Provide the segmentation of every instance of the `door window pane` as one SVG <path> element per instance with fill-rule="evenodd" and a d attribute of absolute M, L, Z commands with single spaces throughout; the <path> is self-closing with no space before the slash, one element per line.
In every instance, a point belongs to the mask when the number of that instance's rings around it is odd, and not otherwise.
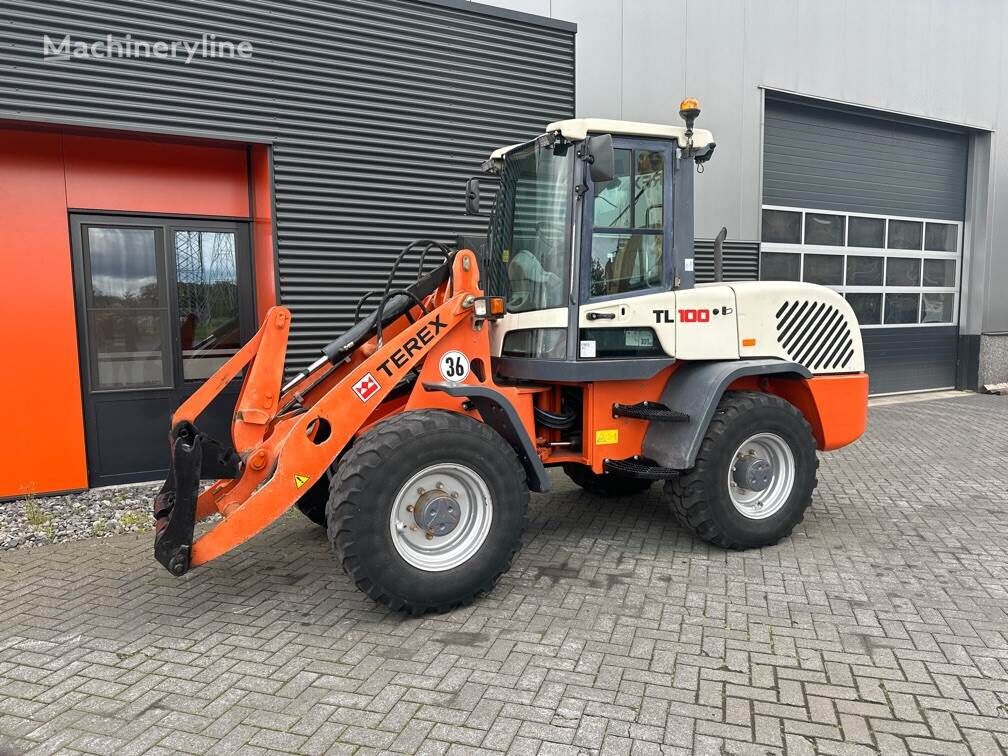
<path fill-rule="evenodd" d="M 661 285 L 663 278 L 662 234 L 622 234 L 594 233 L 592 240 L 591 281 L 591 295 L 597 296 L 651 288 Z"/>
<path fill-rule="evenodd" d="M 145 388 L 171 385 L 171 366 L 166 327 L 168 312 L 165 292 L 163 254 L 156 229 L 130 227 L 84 226 L 86 243 L 84 251 L 88 270 L 87 319 L 91 388 L 97 390 Z"/>
<path fill-rule="evenodd" d="M 892 249 L 899 249 L 920 250 L 922 247 L 923 223 L 918 221 L 888 220 L 888 247 Z"/>
<path fill-rule="evenodd" d="M 844 259 L 842 255 L 805 254 L 804 258 L 803 281 L 816 284 L 838 286 L 843 283 L 843 267 Z"/>
<path fill-rule="evenodd" d="M 921 286 L 921 260 L 916 258 L 900 258 L 888 257 L 886 263 L 886 286 Z"/>
<path fill-rule="evenodd" d="M 924 293 L 922 296 L 921 323 L 952 323 L 954 316 L 954 293 Z"/>
<path fill-rule="evenodd" d="M 794 253 L 782 253 L 762 252 L 760 260 L 760 280 L 795 281 L 801 281 L 801 255 Z"/>
<path fill-rule="evenodd" d="M 885 294 L 885 324 L 902 324 L 917 323 L 920 295 L 902 293 L 898 294 L 889 293 Z"/>
<path fill-rule="evenodd" d="M 664 152 L 639 150 L 635 152 L 636 165 L 634 194 L 635 200 L 633 228 L 661 229 L 663 225 L 663 201 L 664 183 L 663 178 Z"/>
<path fill-rule="evenodd" d="M 957 251 L 958 228 L 955 224 L 927 223 L 925 235 L 925 249 L 931 251 L 942 251 L 953 252 Z"/>
<path fill-rule="evenodd" d="M 823 245 L 842 246 L 844 242 L 844 216 L 815 213 L 805 213 L 805 243 L 813 245 Z"/>
<path fill-rule="evenodd" d="M 161 288 L 158 284 L 157 255 L 154 229 L 135 228 L 87 227 L 92 297 L 92 307 L 118 307 L 159 306 L 163 304 Z"/>
<path fill-rule="evenodd" d="M 628 228 L 632 227 L 631 208 L 631 173 L 632 151 L 628 149 L 616 149 L 614 178 L 608 182 L 595 185 L 594 214 L 594 227 L 617 227 Z"/>
<path fill-rule="evenodd" d="M 183 377 L 187 380 L 201 380 L 208 377 L 239 349 L 241 342 L 239 323 L 239 302 L 235 242 L 235 234 L 230 232 L 183 230 L 174 232 L 174 240 L 177 271 L 179 330 L 182 355 Z"/>
<path fill-rule="evenodd" d="M 847 257 L 846 276 L 846 284 L 850 286 L 881 286 L 883 282 L 883 258 L 872 256 L 859 256 L 851 255 Z"/>
<path fill-rule="evenodd" d="M 881 323 L 881 317 L 882 293 L 848 293 L 846 297 L 861 325 L 876 325 Z"/>
<path fill-rule="evenodd" d="M 777 210 L 771 210 L 763 209 L 762 214 L 762 230 L 761 237 L 763 242 L 801 244 L 801 213 L 797 212 Z"/>
<path fill-rule="evenodd" d="M 165 341 L 163 312 L 155 310 L 150 312 L 114 310 L 98 310 L 93 313 L 93 329 L 91 335 L 92 349 L 95 355 L 97 388 L 104 389 L 144 388 L 165 385 Z"/>
<path fill-rule="evenodd" d="M 851 216 L 848 220 L 848 229 L 847 246 L 858 247 L 883 248 L 885 239 L 885 219 Z"/>
<path fill-rule="evenodd" d="M 953 287 L 955 284 L 955 277 L 956 261 L 952 260 L 941 260 L 927 259 L 923 261 L 923 286 L 946 287 Z"/>

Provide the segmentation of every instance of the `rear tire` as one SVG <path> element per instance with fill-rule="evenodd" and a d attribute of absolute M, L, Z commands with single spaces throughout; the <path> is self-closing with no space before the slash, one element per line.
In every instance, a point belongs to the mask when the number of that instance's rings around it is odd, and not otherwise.
<path fill-rule="evenodd" d="M 639 495 L 647 491 L 651 488 L 653 481 L 614 473 L 595 473 L 588 466 L 577 464 L 563 464 L 563 470 L 573 483 L 590 493 L 604 497 L 621 497 Z"/>
<path fill-rule="evenodd" d="M 709 426 L 693 468 L 666 482 L 663 495 L 678 523 L 701 539 L 726 549 L 757 548 L 774 544 L 790 534 L 803 517 L 817 483 L 816 445 L 809 424 L 794 406 L 779 397 L 756 392 L 729 392 L 724 395 Z M 745 464 L 753 469 L 752 460 L 763 460 L 767 464 L 753 470 L 757 478 L 763 475 L 762 482 L 753 482 L 753 490 L 737 482 L 745 477 Z"/>
<path fill-rule="evenodd" d="M 377 424 L 359 439 L 343 457 L 332 480 L 328 517 L 329 537 L 338 559 L 357 587 L 374 600 L 394 610 L 415 614 L 446 611 L 465 604 L 491 589 L 503 573 L 507 571 L 518 548 L 527 513 L 529 495 L 524 471 L 512 448 L 494 430 L 467 416 L 438 409 L 402 413 Z"/>

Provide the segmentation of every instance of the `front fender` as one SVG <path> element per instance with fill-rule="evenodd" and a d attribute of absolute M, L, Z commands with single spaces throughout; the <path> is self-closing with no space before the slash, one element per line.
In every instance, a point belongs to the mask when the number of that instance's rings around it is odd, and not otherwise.
<path fill-rule="evenodd" d="M 514 450 L 523 466 L 530 490 L 541 493 L 549 490 L 549 480 L 544 466 L 515 408 L 505 395 L 490 388 L 465 384 L 441 383 L 424 383 L 423 388 L 427 391 L 441 391 L 451 396 L 468 399 L 479 412 L 484 422 L 502 436 Z"/>

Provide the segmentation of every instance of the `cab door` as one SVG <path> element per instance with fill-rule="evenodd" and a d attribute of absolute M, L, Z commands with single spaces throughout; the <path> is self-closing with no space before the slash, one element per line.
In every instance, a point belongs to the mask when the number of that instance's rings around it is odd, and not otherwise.
<path fill-rule="evenodd" d="M 674 272 L 672 263 L 673 181 L 674 142 L 670 140 L 617 139 L 615 143 L 615 177 L 609 182 L 594 185 L 587 170 L 584 179 L 588 187 L 583 205 L 580 259 L 580 281 L 578 323 L 578 359 L 652 357 L 675 355 Z"/>

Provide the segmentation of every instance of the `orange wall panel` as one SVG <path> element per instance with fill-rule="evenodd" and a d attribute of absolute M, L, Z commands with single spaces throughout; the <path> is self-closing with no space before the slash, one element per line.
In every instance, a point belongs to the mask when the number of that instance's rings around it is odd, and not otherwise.
<path fill-rule="evenodd" d="M 180 144 L 133 138 L 118 138 L 67 134 L 62 138 L 66 166 L 66 199 L 70 209 L 107 210 L 169 214 L 250 217 L 247 152 L 244 146 L 227 147 Z"/>
<path fill-rule="evenodd" d="M 256 293 L 256 311 L 260 323 L 269 308 L 277 304 L 274 238 L 274 223 L 272 203 L 272 181 L 270 147 L 263 145 L 255 145 L 250 148 L 250 162 L 252 174 L 252 194 L 253 198 L 252 219 L 252 244 L 253 264 Z"/>
<path fill-rule="evenodd" d="M 79 374 L 72 275 L 64 176 L 58 132 L 6 131 L 0 137 L 0 355 L 0 497 L 87 487 L 84 431 Z"/>
<path fill-rule="evenodd" d="M 251 161 L 255 178 L 250 191 L 250 153 L 244 145 L 206 146 L 157 141 L 144 137 L 119 137 L 62 133 L 54 130 L 0 129 L 0 346 L 0 498 L 86 488 L 88 481 L 68 216 L 71 210 L 148 213 L 187 216 L 252 218 L 257 304 L 260 313 L 275 302 L 273 228 L 268 147 L 252 147 Z"/>

